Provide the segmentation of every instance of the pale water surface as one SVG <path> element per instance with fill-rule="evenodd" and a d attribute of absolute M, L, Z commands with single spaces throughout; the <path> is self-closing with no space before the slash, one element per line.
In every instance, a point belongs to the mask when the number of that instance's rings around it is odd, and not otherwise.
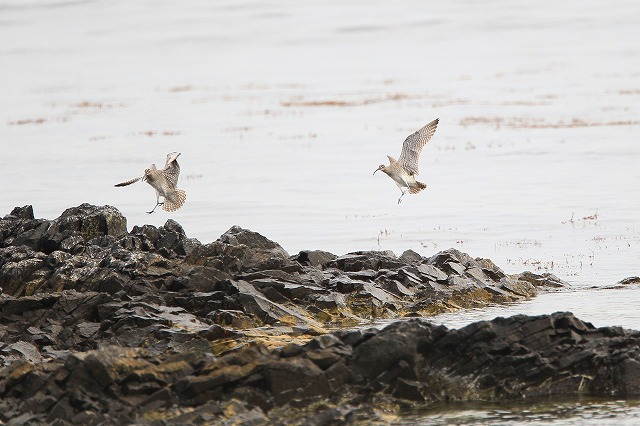
<path fill-rule="evenodd" d="M 426 257 L 449 247 L 492 260 L 508 272 L 551 272 L 572 284 L 568 291 L 548 294 L 525 303 L 435 317 L 450 327 L 502 315 L 571 311 L 596 325 L 620 325 L 640 330 L 640 287 L 617 288 L 614 283 L 640 272 L 640 3 L 632 0 L 510 2 L 505 0 L 429 2 L 425 1 L 194 1 L 0 0 L 0 166 L 4 177 L 0 214 L 8 214 L 14 206 L 32 204 L 37 217 L 56 218 L 66 208 L 84 203 L 115 205 L 128 219 L 128 225 L 163 225 L 169 217 L 178 221 L 190 236 L 209 243 L 234 224 L 256 231 L 282 244 L 286 250 L 321 249 L 340 254 L 358 250 L 415 250 Z M 422 154 L 420 179 L 428 184 L 428 189 L 397 204 L 398 190 L 388 176 L 372 173 L 390 155 L 398 157 L 404 137 L 438 116 L 439 129 Z M 153 190 L 143 183 L 120 189 L 113 184 L 140 175 L 153 161 L 160 167 L 169 151 L 182 151 L 180 186 L 189 194 L 185 207 L 174 213 L 145 214 L 155 203 Z"/>
<path fill-rule="evenodd" d="M 591 398 L 567 399 L 558 397 L 551 399 L 536 399 L 519 402 L 514 402 L 508 405 L 501 403 L 454 403 L 437 405 L 426 410 L 414 410 L 405 412 L 402 420 L 389 422 L 395 426 L 416 425 L 433 426 L 477 424 L 484 425 L 499 425 L 503 426 L 512 425 L 537 424 L 560 426 L 577 424 L 593 426 L 614 425 L 625 425 L 634 426 L 640 423 L 640 401 L 636 400 L 599 399 Z"/>

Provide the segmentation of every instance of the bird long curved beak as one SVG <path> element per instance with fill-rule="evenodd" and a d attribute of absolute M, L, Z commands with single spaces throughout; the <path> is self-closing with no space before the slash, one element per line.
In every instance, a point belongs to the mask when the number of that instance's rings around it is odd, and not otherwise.
<path fill-rule="evenodd" d="M 380 167 L 374 171 L 373 174 L 374 176 L 376 172 L 382 169 Z"/>

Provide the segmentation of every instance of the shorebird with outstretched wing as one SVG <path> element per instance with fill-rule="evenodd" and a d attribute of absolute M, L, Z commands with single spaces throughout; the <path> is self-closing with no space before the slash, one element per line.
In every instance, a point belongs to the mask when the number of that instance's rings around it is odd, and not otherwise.
<path fill-rule="evenodd" d="M 401 195 L 397 202 L 400 203 L 402 198 L 406 193 L 403 188 L 407 188 L 410 194 L 415 194 L 426 188 L 426 184 L 416 180 L 415 176 L 419 174 L 418 163 L 420 154 L 424 146 L 431 138 L 435 132 L 440 119 L 437 118 L 407 137 L 404 142 L 401 154 L 398 160 L 388 155 L 389 165 L 380 165 L 373 174 L 380 170 L 392 178 L 401 191 Z"/>
<path fill-rule="evenodd" d="M 161 170 L 158 170 L 154 163 L 145 171 L 143 175 L 115 185 L 117 187 L 126 186 L 141 180 L 145 181 L 155 189 L 157 198 L 156 206 L 152 210 L 146 213 L 152 214 L 158 206 L 162 205 L 163 210 L 170 212 L 177 210 L 183 205 L 186 199 L 186 193 L 182 190 L 177 188 L 177 183 L 180 171 L 180 167 L 177 160 L 180 153 L 176 152 L 172 152 L 167 155 L 165 167 Z M 164 202 L 159 202 L 162 195 Z"/>

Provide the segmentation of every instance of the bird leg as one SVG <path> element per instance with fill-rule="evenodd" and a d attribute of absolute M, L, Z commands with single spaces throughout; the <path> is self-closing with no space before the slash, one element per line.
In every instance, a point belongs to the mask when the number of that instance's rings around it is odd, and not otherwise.
<path fill-rule="evenodd" d="M 155 209 L 159 206 L 164 204 L 164 202 L 157 202 L 156 206 L 150 211 L 146 213 L 149 214 L 150 214 L 154 213 Z"/>
<path fill-rule="evenodd" d="M 402 203 L 401 202 L 402 196 L 404 196 L 406 192 L 405 191 L 401 189 L 401 192 L 402 194 L 398 200 L 398 204 Z"/>
<path fill-rule="evenodd" d="M 154 213 L 155 209 L 159 206 L 164 204 L 164 202 L 160 202 L 158 196 L 157 200 L 157 204 L 156 205 L 151 211 L 147 212 L 147 214 L 151 214 Z"/>

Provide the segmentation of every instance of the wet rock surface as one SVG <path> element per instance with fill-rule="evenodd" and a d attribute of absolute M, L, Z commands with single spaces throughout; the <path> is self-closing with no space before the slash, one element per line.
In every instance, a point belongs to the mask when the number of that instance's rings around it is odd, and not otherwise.
<path fill-rule="evenodd" d="M 32 206 L 17 208 L 0 220 L 0 421 L 11 424 L 209 424 L 226 421 L 230 424 L 264 424 L 271 422 L 310 424 L 335 424 L 377 419 L 379 407 L 447 400 L 489 399 L 555 394 L 640 394 L 639 334 L 616 328 L 596 329 L 567 313 L 541 317 L 515 317 L 473 324 L 455 331 L 420 320 L 399 321 L 382 330 L 326 331 L 377 318 L 401 318 L 524 299 L 565 284 L 551 274 L 506 274 L 492 262 L 450 249 L 426 258 L 410 250 L 398 257 L 390 252 L 355 252 L 340 256 L 321 251 L 303 251 L 291 257 L 280 245 L 255 232 L 235 226 L 209 245 L 188 237 L 178 222 L 169 219 L 163 227 L 135 226 L 127 233 L 126 220 L 114 207 L 83 205 L 68 209 L 56 220 L 35 219 Z"/>

